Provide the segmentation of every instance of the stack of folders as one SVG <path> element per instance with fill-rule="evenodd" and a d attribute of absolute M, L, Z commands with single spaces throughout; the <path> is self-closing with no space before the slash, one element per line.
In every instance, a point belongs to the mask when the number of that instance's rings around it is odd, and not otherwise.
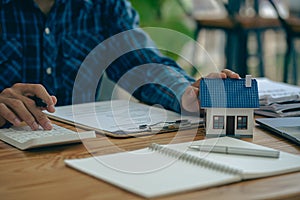
<path fill-rule="evenodd" d="M 88 158 L 65 160 L 66 165 L 80 171 L 129 191 L 147 198 L 159 196 L 222 185 L 237 182 L 244 180 L 270 176 L 296 171 L 300 171 L 300 156 L 278 151 L 273 149 L 236 139 L 227 137 L 213 138 L 204 140 L 185 143 L 164 145 L 152 144 L 147 148 L 138 150 Z"/>
<path fill-rule="evenodd" d="M 259 96 L 260 108 L 254 112 L 257 114 L 272 117 L 289 117 L 300 116 L 300 87 L 284 83 L 272 81 L 266 78 L 257 78 L 258 84 Z"/>

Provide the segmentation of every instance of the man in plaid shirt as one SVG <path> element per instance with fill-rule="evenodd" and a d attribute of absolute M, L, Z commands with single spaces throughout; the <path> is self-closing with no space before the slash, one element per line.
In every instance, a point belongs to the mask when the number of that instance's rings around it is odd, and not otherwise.
<path fill-rule="evenodd" d="M 75 103 L 71 93 L 78 90 L 81 95 L 77 101 L 81 103 L 95 100 L 95 93 L 88 88 L 95 83 L 96 76 L 105 71 L 110 79 L 117 83 L 127 91 L 132 91 L 134 97 L 148 104 L 161 104 L 164 108 L 179 112 L 183 111 L 194 112 L 199 111 L 198 93 L 199 83 L 189 76 L 172 60 L 160 54 L 149 38 L 138 26 L 138 16 L 128 1 L 122 0 L 0 0 L 0 117 L 0 127 L 7 127 L 13 124 L 17 126 L 24 120 L 34 131 L 40 125 L 45 129 L 52 129 L 51 122 L 41 110 L 45 109 L 50 112 L 55 112 L 55 105 L 67 105 Z M 102 43 L 110 38 L 110 43 L 101 46 L 94 59 L 98 69 L 83 70 L 79 75 L 83 81 L 80 82 L 80 87 L 76 88 L 75 80 L 81 66 L 88 54 L 98 45 Z M 121 55 L 106 67 L 107 56 L 122 49 L 129 45 L 133 50 Z M 212 73 L 208 77 L 239 78 L 239 75 L 229 70 L 224 70 L 220 73 Z M 29 96 L 37 96 L 48 105 L 44 108 L 38 108 Z M 117 40 L 112 37 L 125 31 L 131 31 Z M 117 82 L 126 74 L 126 81 Z M 146 64 L 148 67 L 138 68 Z"/>

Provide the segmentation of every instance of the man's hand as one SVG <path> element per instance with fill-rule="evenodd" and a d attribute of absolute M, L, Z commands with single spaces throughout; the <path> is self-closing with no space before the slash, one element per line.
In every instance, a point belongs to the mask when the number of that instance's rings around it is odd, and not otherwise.
<path fill-rule="evenodd" d="M 56 111 L 54 107 L 57 102 L 56 96 L 50 96 L 46 90 L 42 85 L 36 84 L 26 84 L 18 83 L 9 88 L 4 89 L 0 94 L 0 127 L 4 125 L 7 121 L 11 123 L 16 126 L 19 126 L 22 121 L 23 121 L 30 126 L 32 130 L 37 130 L 40 124 L 45 130 L 51 130 L 52 128 L 51 122 L 48 118 L 42 111 L 45 110 L 52 113 Z M 48 106 L 43 108 L 36 106 L 35 101 L 29 98 L 29 96 L 35 96 L 43 100 Z"/>
<path fill-rule="evenodd" d="M 199 92 L 199 86 L 201 78 L 194 83 L 186 89 L 181 99 L 182 107 L 185 111 L 192 112 L 200 112 L 200 106 L 198 98 Z M 210 74 L 205 77 L 207 78 L 230 78 L 239 79 L 240 77 L 238 74 L 230 70 L 226 69 L 225 69 L 220 72 L 222 73 L 210 73 Z"/>

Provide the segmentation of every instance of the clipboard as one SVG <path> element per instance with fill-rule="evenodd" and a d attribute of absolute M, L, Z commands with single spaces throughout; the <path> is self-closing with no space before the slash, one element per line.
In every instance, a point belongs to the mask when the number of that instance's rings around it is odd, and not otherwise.
<path fill-rule="evenodd" d="M 49 118 L 58 121 L 76 126 L 76 127 L 88 130 L 93 130 L 99 133 L 113 137 L 120 138 L 143 136 L 176 131 L 181 130 L 194 129 L 203 126 L 204 122 L 202 118 L 191 116 L 184 116 L 174 112 L 153 106 L 131 101 L 123 100 L 114 100 L 110 101 L 103 101 L 88 103 L 64 106 L 56 107 L 56 113 L 50 113 L 46 112 Z"/>

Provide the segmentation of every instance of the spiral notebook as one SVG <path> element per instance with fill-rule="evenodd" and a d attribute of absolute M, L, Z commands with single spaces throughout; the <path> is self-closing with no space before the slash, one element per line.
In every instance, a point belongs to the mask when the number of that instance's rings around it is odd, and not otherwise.
<path fill-rule="evenodd" d="M 212 153 L 190 150 L 189 145 L 217 145 L 258 149 L 271 149 L 262 146 L 236 139 L 227 137 L 223 137 L 185 143 L 154 146 L 152 145 L 148 148 L 132 151 L 81 159 L 75 159 L 65 160 L 66 165 L 80 171 L 129 191 L 148 198 L 171 194 L 181 192 L 212 187 L 237 182 L 244 180 L 276 175 L 300 170 L 300 156 L 282 152 L 280 152 L 280 158 L 270 158 L 251 156 L 245 156 L 228 154 Z"/>

